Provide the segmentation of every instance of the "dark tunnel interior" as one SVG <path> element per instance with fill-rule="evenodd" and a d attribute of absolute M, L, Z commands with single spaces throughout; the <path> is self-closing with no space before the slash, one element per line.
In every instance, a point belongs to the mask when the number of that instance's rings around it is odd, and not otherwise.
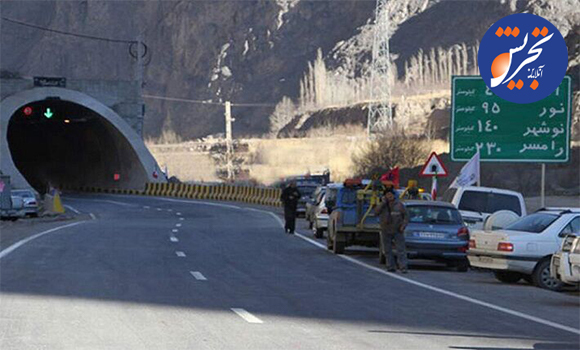
<path fill-rule="evenodd" d="M 135 188 L 146 181 L 146 175 L 134 149 L 124 136 L 106 119 L 95 112 L 79 104 L 58 99 L 47 99 L 25 105 L 18 109 L 9 121 L 7 137 L 12 158 L 17 168 L 30 184 L 40 193 L 45 193 L 50 185 L 57 188 L 75 189 L 81 187 L 122 188 Z"/>

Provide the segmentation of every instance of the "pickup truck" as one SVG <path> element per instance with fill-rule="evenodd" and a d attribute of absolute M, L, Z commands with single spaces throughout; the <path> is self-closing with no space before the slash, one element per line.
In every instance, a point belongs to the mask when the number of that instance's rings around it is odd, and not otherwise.
<path fill-rule="evenodd" d="M 483 225 L 487 217 L 496 212 L 502 210 L 509 210 L 522 217 L 527 215 L 525 204 L 522 194 L 514 191 L 496 188 L 473 186 L 458 188 L 449 188 L 443 195 L 441 200 L 452 204 L 459 209 L 464 221 L 471 230 L 475 229 L 479 230 L 483 229 Z"/>
<path fill-rule="evenodd" d="M 382 186 L 368 181 L 359 182 L 340 184 L 328 184 L 326 192 L 326 205 L 329 212 L 327 242 L 327 248 L 337 254 L 343 254 L 346 246 L 357 245 L 373 247 L 378 247 L 380 227 L 378 217 L 374 215 L 373 209 L 379 202 L 382 192 Z"/>

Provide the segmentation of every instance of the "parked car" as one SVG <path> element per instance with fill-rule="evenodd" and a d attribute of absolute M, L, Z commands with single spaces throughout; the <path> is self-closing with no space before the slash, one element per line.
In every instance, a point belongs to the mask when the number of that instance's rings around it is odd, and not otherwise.
<path fill-rule="evenodd" d="M 322 197 L 326 191 L 326 186 L 318 186 L 312 195 L 310 200 L 306 202 L 305 220 L 309 223 L 309 228 L 312 228 L 312 224 L 314 219 L 314 213 L 315 209 L 322 198 Z"/>
<path fill-rule="evenodd" d="M 577 286 L 580 285 L 580 219 L 574 219 L 570 224 L 565 227 L 564 231 L 567 231 L 567 236 L 563 241 L 560 250 L 552 256 L 550 270 L 552 278 L 560 280 L 564 283 Z"/>
<path fill-rule="evenodd" d="M 539 287 L 554 290 L 562 289 L 562 282 L 552 277 L 550 267 L 552 256 L 559 250 L 563 240 L 573 227 L 578 227 L 580 218 L 580 208 L 546 208 L 520 219 L 503 229 L 492 231 L 473 231 L 469 243 L 468 258 L 471 266 L 492 270 L 499 281 L 507 283 L 514 283 L 523 278 Z"/>
<path fill-rule="evenodd" d="M 323 238 L 324 232 L 328 226 L 328 217 L 329 212 L 326 203 L 326 186 L 321 186 L 314 192 L 314 198 L 311 202 L 307 203 L 306 219 L 309 223 L 309 228 L 313 230 L 313 233 L 316 238 Z"/>
<path fill-rule="evenodd" d="M 313 231 L 314 236 L 317 238 L 322 238 L 324 235 L 324 231 L 326 231 L 328 227 L 329 213 L 328 209 L 326 205 L 326 194 L 322 193 L 320 200 L 314 208 L 312 219 L 312 223 L 311 227 Z"/>
<path fill-rule="evenodd" d="M 301 197 L 298 202 L 297 211 L 297 217 L 305 217 L 306 211 L 306 203 L 312 200 L 312 196 L 318 186 L 319 185 L 315 183 L 311 183 L 304 182 L 300 183 L 297 183 L 297 187 L 301 194 Z"/>
<path fill-rule="evenodd" d="M 460 211 L 463 219 L 470 229 L 482 229 L 484 221 L 487 217 L 495 212 L 502 210 L 509 210 L 521 217 L 527 214 L 524 200 L 522 194 L 514 191 L 495 188 L 472 186 L 458 188 L 449 188 L 443 195 L 440 200 L 454 204 Z"/>
<path fill-rule="evenodd" d="M 20 212 L 22 216 L 26 216 L 37 217 L 39 212 L 39 202 L 36 196 L 32 190 L 28 190 L 12 190 L 12 196 L 21 198 L 23 203 Z"/>
<path fill-rule="evenodd" d="M 409 223 L 404 231 L 408 257 L 412 258 L 434 260 L 446 263 L 450 266 L 455 266 L 458 270 L 463 272 L 467 271 L 469 266 L 466 255 L 469 237 L 469 231 L 457 209 L 452 204 L 440 201 L 408 200 L 404 202 L 409 218 Z"/>

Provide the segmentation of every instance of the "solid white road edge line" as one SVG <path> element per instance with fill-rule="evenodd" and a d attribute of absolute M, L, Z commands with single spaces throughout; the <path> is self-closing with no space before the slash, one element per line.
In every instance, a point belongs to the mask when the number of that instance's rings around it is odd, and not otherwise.
<path fill-rule="evenodd" d="M 232 308 L 230 309 L 242 318 L 249 323 L 255 323 L 260 324 L 264 322 L 258 318 L 250 313 L 244 309 L 238 308 Z"/>
<path fill-rule="evenodd" d="M 80 211 L 79 211 L 73 207 L 69 205 L 64 205 L 64 207 L 69 209 L 73 211 L 73 212 L 77 214 L 81 214 Z"/>
<path fill-rule="evenodd" d="M 47 234 L 67 228 L 79 225 L 85 223 L 86 221 L 77 222 L 61 226 L 44 231 L 36 234 L 20 241 L 8 247 L 0 252 L 0 259 L 1 259 L 8 255 L 23 245 L 29 242 Z"/>
<path fill-rule="evenodd" d="M 580 335 L 580 330 L 557 323 L 499 306 L 463 295 L 449 291 L 420 282 L 391 273 L 377 267 L 368 264 L 352 257 L 343 255 L 336 255 L 336 256 L 352 263 L 395 279 L 435 292 L 439 293 L 458 299 L 498 311 L 551 327 Z M 326 250 L 328 248 L 324 245 L 299 233 L 294 234 L 300 238 L 322 249 Z M 273 213 L 268 211 L 262 211 L 274 217 L 281 227 L 284 227 L 284 223 L 280 217 Z"/>
<path fill-rule="evenodd" d="M 195 271 L 190 271 L 191 275 L 197 280 L 199 280 L 204 281 L 208 279 L 200 272 L 196 271 Z"/>
<path fill-rule="evenodd" d="M 177 251 L 175 252 L 178 257 L 186 257 L 186 254 L 184 252 L 180 251 Z"/>

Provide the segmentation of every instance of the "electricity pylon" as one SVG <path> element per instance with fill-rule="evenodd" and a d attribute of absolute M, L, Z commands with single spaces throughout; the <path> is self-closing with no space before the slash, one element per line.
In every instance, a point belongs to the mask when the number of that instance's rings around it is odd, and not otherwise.
<path fill-rule="evenodd" d="M 370 72 L 371 83 L 370 88 L 371 101 L 368 109 L 367 132 L 369 136 L 373 133 L 387 130 L 393 126 L 393 118 L 391 104 L 391 88 L 390 84 L 391 80 L 391 66 L 389 46 L 389 29 L 390 21 L 387 6 L 387 0 L 377 0 L 375 15 L 375 20 L 372 53 L 372 60 Z"/>

